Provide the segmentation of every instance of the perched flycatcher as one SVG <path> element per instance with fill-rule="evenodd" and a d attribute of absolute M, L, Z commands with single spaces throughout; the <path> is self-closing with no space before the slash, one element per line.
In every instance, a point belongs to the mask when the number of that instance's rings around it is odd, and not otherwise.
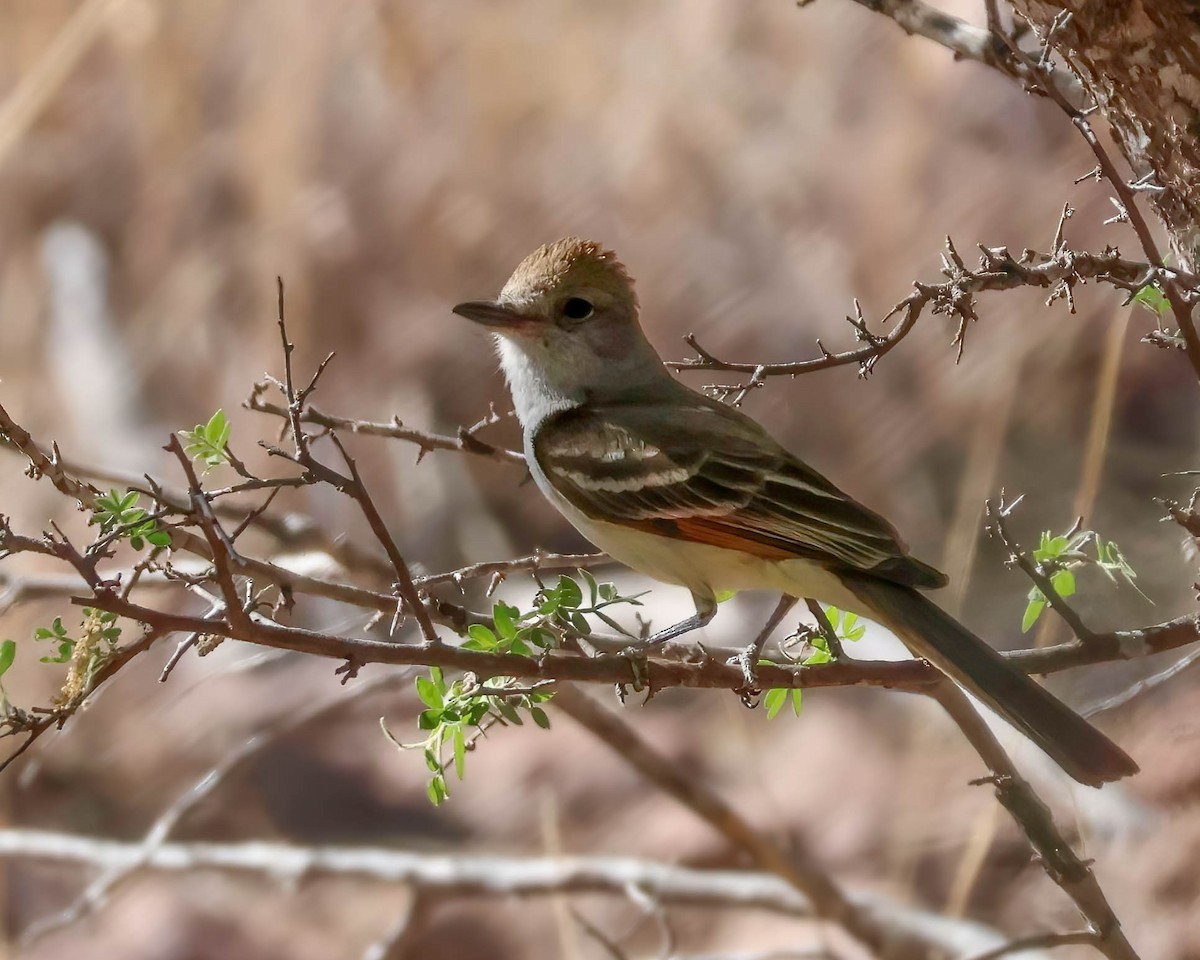
<path fill-rule="evenodd" d="M 453 312 L 486 326 L 495 336 L 523 434 L 528 466 L 540 490 L 582 534 L 615 559 L 652 578 L 690 589 L 697 615 L 651 638 L 664 641 L 707 623 L 715 615 L 717 591 L 770 590 L 789 596 L 811 598 L 862 614 L 892 630 L 916 655 L 926 658 L 1012 723 L 1080 782 L 1096 786 L 1137 772 L 1137 766 L 1122 750 L 918 591 L 946 585 L 946 575 L 910 556 L 894 528 L 786 450 L 750 417 L 673 379 L 642 332 L 632 280 L 613 253 L 592 242 L 569 238 L 539 248 L 518 266 L 496 300 L 459 303 Z"/>

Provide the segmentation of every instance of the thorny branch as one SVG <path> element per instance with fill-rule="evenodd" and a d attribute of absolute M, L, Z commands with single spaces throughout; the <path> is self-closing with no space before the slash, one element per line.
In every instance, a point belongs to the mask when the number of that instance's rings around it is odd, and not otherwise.
<path fill-rule="evenodd" d="M 389 422 L 376 422 L 327 414 L 309 405 L 304 410 L 300 418 L 301 423 L 318 425 L 329 431 L 342 430 L 353 433 L 401 440 L 415 444 L 418 448 L 418 461 L 431 451 L 442 450 L 474 454 L 503 462 L 523 464 L 525 459 L 521 452 L 493 445 L 479 439 L 477 435 L 483 428 L 499 422 L 502 418 L 493 412 L 472 426 L 462 428 L 453 436 L 436 434 L 407 427 L 397 417 Z M 259 382 L 244 405 L 249 409 L 288 419 L 288 409 L 264 398 L 264 394 L 271 385 L 267 382 Z"/>
<path fill-rule="evenodd" d="M 1148 263 L 1160 271 L 1164 264 L 1147 222 L 1138 205 L 1131 185 L 1122 175 L 1093 130 L 1085 112 L 1071 103 L 1052 80 L 1049 53 L 1052 36 L 1042 37 L 1043 55 L 1036 64 L 1020 50 L 1013 39 L 1005 35 L 1003 39 L 1009 47 L 1014 59 L 1027 68 L 1032 87 L 1050 99 L 1066 114 L 1094 154 L 1101 174 L 1117 194 L 1113 202 L 1118 214 L 1111 222 L 1128 222 L 1133 229 Z M 1160 284 L 1177 324 L 1193 369 L 1200 377 L 1200 339 L 1192 318 L 1193 305 L 1197 300 L 1197 289 L 1194 285 L 1182 286 L 1176 277 L 1162 274 L 1155 278 Z M 1070 19 L 1070 13 L 1063 11 L 1051 26 L 1051 35 L 1059 29 Z"/>
<path fill-rule="evenodd" d="M 1161 271 L 1165 266 L 1148 224 L 1137 203 L 1135 194 L 1161 192 L 1163 188 L 1153 182 L 1153 175 L 1145 175 L 1130 183 L 1121 173 L 1087 120 L 1095 105 L 1082 103 L 1082 88 L 1075 74 L 1055 67 L 1052 61 L 1054 40 L 1071 19 L 1071 12 L 1061 11 L 1042 37 L 1030 23 L 1020 31 L 1003 29 L 995 0 L 986 0 L 987 27 L 982 29 L 919 0 L 854 0 L 858 4 L 893 20 L 908 34 L 922 36 L 952 51 L 956 58 L 970 59 L 989 65 L 1030 91 L 1049 99 L 1063 111 L 1097 158 L 1096 179 L 1104 178 L 1117 195 L 1112 200 L 1117 215 L 1105 223 L 1130 223 L 1151 271 Z M 1169 270 L 1150 278 L 1160 285 L 1180 332 L 1177 337 L 1163 330 L 1152 331 L 1143 340 L 1161 347 L 1184 349 L 1195 372 L 1200 376 L 1200 337 L 1193 316 L 1193 308 L 1200 298 L 1200 290 L 1193 277 L 1183 278 Z M 1032 36 L 1038 47 L 1032 51 L 1022 48 L 1020 32 Z M 857 362 L 852 358 L 840 362 Z"/>
<path fill-rule="evenodd" d="M 267 447 L 269 453 L 291 459 L 312 475 L 355 500 L 374 534 L 390 560 L 396 579 L 394 586 L 403 604 L 403 609 L 416 618 L 425 645 L 434 646 L 440 643 L 425 605 L 418 593 L 407 564 L 360 476 L 356 463 L 332 430 L 330 436 L 349 472 L 348 476 L 339 473 L 313 457 L 310 445 L 311 438 L 303 431 L 302 418 L 306 401 L 315 388 L 332 354 L 323 361 L 306 387 L 296 391 L 291 360 L 294 347 L 287 335 L 283 283 L 281 278 L 277 279 L 278 292 L 278 323 L 284 356 L 285 374 L 282 390 L 288 402 L 287 410 L 295 452 L 291 457 L 276 447 Z M 214 551 L 214 562 L 220 563 Z M 348 673 L 355 669 L 351 662 Z"/>
<path fill-rule="evenodd" d="M 715 370 L 749 372 L 758 384 L 766 377 L 789 376 L 857 363 L 861 377 L 869 375 L 877 362 L 909 334 L 926 309 L 932 314 L 951 316 L 958 322 L 951 344 L 961 356 L 969 326 L 978 319 L 974 300 L 981 292 L 1030 287 L 1050 290 L 1047 305 L 1062 298 L 1074 313 L 1074 288 L 1089 281 L 1108 284 L 1128 293 L 1126 302 L 1149 283 L 1169 284 L 1185 291 L 1188 298 L 1200 298 L 1200 277 L 1152 262 L 1127 260 L 1112 246 L 1098 253 L 1072 250 L 1061 240 L 1061 222 L 1051 254 L 1027 249 L 1015 257 L 1008 248 L 979 246 L 979 267 L 969 269 L 949 236 L 942 259 L 943 282 L 928 284 L 915 282 L 913 291 L 894 305 L 880 321 L 879 327 L 896 317 L 900 318 L 886 334 L 870 332 L 860 310 L 846 318 L 861 345 L 841 352 L 830 352 L 817 340 L 821 356 L 806 360 L 770 363 L 732 361 L 719 358 L 700 345 L 694 334 L 683 339 L 696 353 L 696 357 L 667 363 L 674 370 Z"/>

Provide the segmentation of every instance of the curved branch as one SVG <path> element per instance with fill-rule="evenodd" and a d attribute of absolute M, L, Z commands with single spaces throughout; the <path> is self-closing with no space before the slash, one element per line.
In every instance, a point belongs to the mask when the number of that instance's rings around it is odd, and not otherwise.
<path fill-rule="evenodd" d="M 532 897 L 586 894 L 628 898 L 632 893 L 665 905 L 754 910 L 803 919 L 812 917 L 811 904 L 796 890 L 774 874 L 744 870 L 702 869 L 619 856 L 523 858 L 498 855 L 450 855 L 377 848 L 309 847 L 256 841 L 244 843 L 164 842 L 147 851 L 141 843 L 38 830 L 0 829 L 0 858 L 20 858 L 86 866 L 121 874 L 136 868 L 164 872 L 218 870 L 260 875 L 267 879 L 294 884 L 312 877 L 345 877 L 412 886 L 437 898 Z M 897 929 L 911 931 L 945 953 L 1005 949 L 1011 942 L 995 931 L 971 922 L 953 920 L 884 898 L 875 892 L 851 891 L 849 900 Z"/>
<path fill-rule="evenodd" d="M 947 280 L 933 284 L 914 283 L 914 291 L 894 305 L 880 323 L 900 314 L 900 320 L 886 336 L 870 332 L 861 317 L 846 317 L 862 345 L 839 353 L 831 353 L 817 340 L 822 356 L 806 360 L 770 363 L 732 361 L 719 358 L 701 346 L 693 334 L 683 338 L 698 356 L 666 364 L 674 370 L 715 370 L 749 372 L 757 377 L 789 376 L 858 363 L 861 376 L 869 375 L 875 363 L 909 334 L 924 311 L 957 317 L 959 326 L 952 342 L 961 354 L 968 325 L 976 319 L 974 300 L 977 293 L 1027 287 L 1051 290 L 1047 304 L 1061 298 L 1068 299 L 1068 308 L 1074 313 L 1072 294 L 1075 285 L 1090 280 L 1106 283 L 1131 294 L 1154 281 L 1179 285 L 1200 292 L 1200 277 L 1152 263 L 1125 259 L 1112 247 L 1098 253 L 1073 250 L 1058 242 L 1050 255 L 1027 249 L 1017 258 L 1005 247 L 980 247 L 979 269 L 968 269 L 948 236 L 942 271 Z"/>

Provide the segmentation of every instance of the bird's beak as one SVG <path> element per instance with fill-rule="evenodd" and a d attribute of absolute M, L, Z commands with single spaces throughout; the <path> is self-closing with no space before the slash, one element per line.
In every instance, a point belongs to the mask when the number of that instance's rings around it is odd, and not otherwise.
<path fill-rule="evenodd" d="M 452 312 L 498 332 L 524 328 L 536 321 L 532 318 L 521 314 L 495 301 L 469 301 L 454 305 Z"/>

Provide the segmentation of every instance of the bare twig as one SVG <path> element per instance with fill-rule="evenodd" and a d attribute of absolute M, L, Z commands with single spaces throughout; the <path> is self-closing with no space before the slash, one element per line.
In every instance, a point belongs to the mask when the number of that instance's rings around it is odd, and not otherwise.
<path fill-rule="evenodd" d="M 283 281 L 278 279 L 278 323 L 284 356 L 285 378 L 281 387 L 288 401 L 288 416 L 295 452 L 291 458 L 314 476 L 355 500 L 374 534 L 390 560 L 396 580 L 395 587 L 408 612 L 416 619 L 425 645 L 436 646 L 440 641 L 424 603 L 418 594 L 409 568 L 360 475 L 356 463 L 334 433 L 331 436 L 349 472 L 349 476 L 343 476 L 312 456 L 309 439 L 301 426 L 304 404 L 324 366 L 319 368 L 308 387 L 298 392 L 295 387 L 291 359 L 294 347 L 287 334 Z M 282 451 L 272 448 L 269 452 L 282 456 Z"/>
<path fill-rule="evenodd" d="M 613 960 L 631 960 L 616 942 L 574 908 L 568 908 L 571 916 L 583 932 L 587 936 L 600 947 L 606 956 Z"/>
<path fill-rule="evenodd" d="M 972 60 L 994 67 L 1011 76 L 1016 74 L 1016 66 L 1010 62 L 1005 48 L 994 31 L 982 29 L 919 0 L 854 0 L 859 4 L 896 22 L 907 34 L 922 36 L 952 51 L 956 58 Z"/>
<path fill-rule="evenodd" d="M 971 957 L 970 960 L 995 960 L 1015 954 L 1037 949 L 1047 949 L 1073 945 L 1091 945 L 1100 948 L 1102 944 L 1097 934 L 1091 931 L 1081 931 L 1069 933 L 1053 933 L 1017 939 L 1010 942 Z"/>
<path fill-rule="evenodd" d="M 301 422 L 337 430 L 401 440 L 417 445 L 420 457 L 429 452 L 441 450 L 474 454 L 502 462 L 524 464 L 524 457 L 521 452 L 489 444 L 479 439 L 476 434 L 480 428 L 479 424 L 460 430 L 456 436 L 441 435 L 406 427 L 397 417 L 390 422 L 375 422 L 327 414 L 311 406 L 306 406 L 301 416 Z M 243 405 L 249 409 L 288 419 L 287 409 L 265 399 L 263 395 L 269 384 L 260 382 Z M 495 421 L 482 421 L 486 425 Z"/>
<path fill-rule="evenodd" d="M 536 574 L 542 571 L 566 570 L 592 568 L 612 563 L 611 559 L 604 553 L 580 554 L 565 554 L 543 553 L 539 551 L 530 555 L 505 561 L 491 561 L 472 564 L 449 572 L 415 577 L 414 584 L 423 589 L 447 583 L 460 585 L 469 580 L 486 577 L 492 580 L 492 590 L 511 573 L 528 571 Z"/>

